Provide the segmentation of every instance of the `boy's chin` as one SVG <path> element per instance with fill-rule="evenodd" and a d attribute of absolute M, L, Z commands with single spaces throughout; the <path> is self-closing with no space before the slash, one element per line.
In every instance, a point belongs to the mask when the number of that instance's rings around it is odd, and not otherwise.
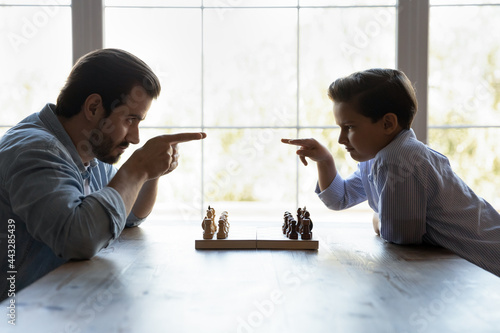
<path fill-rule="evenodd" d="M 375 156 L 369 156 L 363 155 L 365 156 L 360 155 L 355 152 L 350 152 L 350 154 L 351 158 L 358 162 L 365 162 L 370 160 Z"/>

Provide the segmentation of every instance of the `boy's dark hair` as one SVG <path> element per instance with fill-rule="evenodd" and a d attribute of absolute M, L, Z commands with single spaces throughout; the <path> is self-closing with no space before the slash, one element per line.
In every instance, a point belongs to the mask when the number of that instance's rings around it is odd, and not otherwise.
<path fill-rule="evenodd" d="M 62 88 L 58 97 L 55 111 L 57 115 L 69 118 L 79 113 L 83 104 L 88 96 L 94 93 L 101 95 L 107 118 L 114 108 L 126 103 L 126 97 L 135 86 L 141 85 L 150 97 L 154 99 L 158 97 L 161 90 L 159 79 L 147 64 L 131 53 L 117 49 L 101 49 L 89 53 L 81 57 L 73 67 L 64 87 Z"/>
<path fill-rule="evenodd" d="M 328 93 L 331 100 L 335 102 L 342 102 L 353 103 L 359 113 L 375 122 L 379 120 L 387 113 L 393 113 L 397 115 L 399 125 L 405 129 L 409 129 L 417 110 L 417 101 L 415 91 L 409 79 L 403 72 L 393 69 L 370 69 L 363 71 L 354 73 L 344 78 L 339 78 L 330 85 Z"/>

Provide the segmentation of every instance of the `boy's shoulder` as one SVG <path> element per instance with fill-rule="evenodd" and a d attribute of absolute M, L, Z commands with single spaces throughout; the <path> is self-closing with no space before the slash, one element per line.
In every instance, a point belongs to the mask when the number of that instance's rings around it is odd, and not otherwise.
<path fill-rule="evenodd" d="M 432 149 L 422 142 L 418 140 L 412 129 L 408 130 L 405 130 L 400 133 L 385 147 L 378 153 L 374 160 L 374 164 L 378 166 L 385 165 L 390 165 L 397 166 L 398 168 L 415 170 L 417 167 L 422 168 L 441 165 L 449 166 L 449 161 L 444 155 Z"/>
<path fill-rule="evenodd" d="M 412 129 L 408 130 L 402 130 L 388 145 L 378 152 L 375 159 L 381 160 L 385 160 L 400 159 L 405 158 L 409 156 L 421 156 L 422 153 L 427 153 L 428 147 L 423 143 L 417 139 Z"/>

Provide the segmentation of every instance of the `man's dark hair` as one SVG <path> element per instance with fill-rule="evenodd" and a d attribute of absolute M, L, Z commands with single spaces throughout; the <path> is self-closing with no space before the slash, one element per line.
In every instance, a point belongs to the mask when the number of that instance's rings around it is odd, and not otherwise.
<path fill-rule="evenodd" d="M 117 49 L 101 49 L 89 53 L 81 57 L 73 67 L 69 76 L 57 99 L 56 114 L 63 117 L 70 118 L 80 112 L 81 108 L 88 96 L 95 93 L 101 96 L 106 113 L 106 117 L 110 115 L 114 108 L 126 103 L 126 97 L 135 86 L 142 86 L 150 97 L 154 99 L 158 97 L 161 89 L 160 83 L 158 78 L 147 64 L 131 53 Z"/>
<path fill-rule="evenodd" d="M 330 85 L 328 93 L 329 97 L 335 102 L 343 102 L 352 103 L 359 113 L 375 122 L 379 120 L 387 113 L 393 113 L 397 115 L 399 125 L 405 129 L 409 129 L 417 111 L 417 101 L 415 91 L 409 79 L 403 72 L 393 69 L 370 69 L 368 70 L 354 73 L 344 78 L 337 79 Z"/>

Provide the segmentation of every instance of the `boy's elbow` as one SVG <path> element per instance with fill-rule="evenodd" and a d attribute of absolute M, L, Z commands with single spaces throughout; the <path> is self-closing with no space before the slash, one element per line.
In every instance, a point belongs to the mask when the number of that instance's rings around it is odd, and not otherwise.
<path fill-rule="evenodd" d="M 417 237 L 414 235 L 407 235 L 395 233 L 389 233 L 385 232 L 382 230 L 380 230 L 380 234 L 383 239 L 388 242 L 400 245 L 416 245 L 421 244 L 423 243 L 422 238 L 423 237 Z"/>
<path fill-rule="evenodd" d="M 337 200 L 339 201 L 324 202 L 326 207 L 331 210 L 338 211 L 347 209 L 353 206 L 352 204 L 349 204 L 349 202 L 345 200 Z"/>

